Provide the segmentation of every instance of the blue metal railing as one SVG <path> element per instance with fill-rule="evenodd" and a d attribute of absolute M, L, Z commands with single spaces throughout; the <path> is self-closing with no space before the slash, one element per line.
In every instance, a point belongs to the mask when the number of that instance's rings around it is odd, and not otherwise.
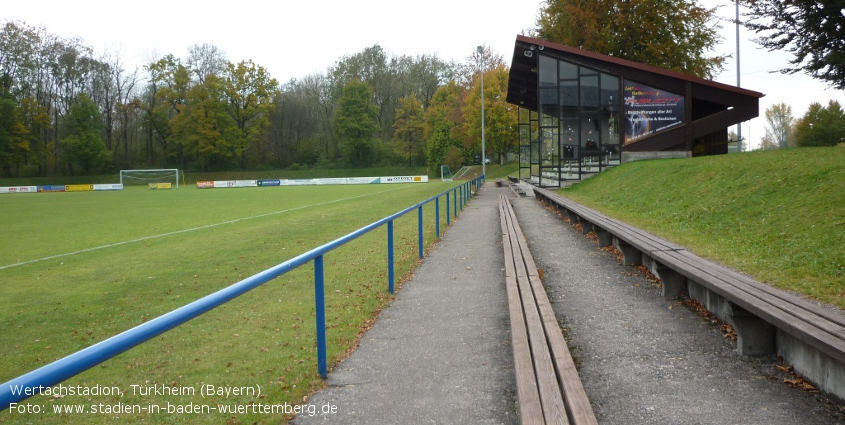
<path fill-rule="evenodd" d="M 416 209 L 418 213 L 419 257 L 424 257 L 423 205 L 435 200 L 436 236 L 440 237 L 440 197 L 446 197 L 446 219 L 449 224 L 450 193 L 454 199 L 454 217 L 458 212 L 458 199 L 462 211 L 464 204 L 483 183 L 485 176 L 480 176 L 346 235 L 236 283 L 124 332 L 4 383 L 0 389 L 0 411 L 8 409 L 12 405 L 64 381 L 221 305 L 310 261 L 314 262 L 315 285 L 317 364 L 320 377 L 327 378 L 327 363 L 323 255 L 383 225 L 387 225 L 388 291 L 394 293 L 393 221 Z"/>

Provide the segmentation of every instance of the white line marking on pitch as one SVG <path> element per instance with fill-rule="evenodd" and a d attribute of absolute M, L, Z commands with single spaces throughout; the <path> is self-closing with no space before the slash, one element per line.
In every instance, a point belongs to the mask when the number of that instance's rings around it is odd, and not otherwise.
<path fill-rule="evenodd" d="M 0 270 L 6 269 L 38 262 L 50 260 L 103 249 L 169 236 L 230 224 L 252 219 L 260 218 L 313 207 L 321 206 L 344 201 L 380 194 L 396 190 L 404 189 L 402 187 L 398 187 L 374 193 L 361 195 L 293 208 L 252 216 L 240 218 L 202 226 L 143 237 L 131 240 L 118 242 L 80 250 L 12 264 L 0 266 Z"/>

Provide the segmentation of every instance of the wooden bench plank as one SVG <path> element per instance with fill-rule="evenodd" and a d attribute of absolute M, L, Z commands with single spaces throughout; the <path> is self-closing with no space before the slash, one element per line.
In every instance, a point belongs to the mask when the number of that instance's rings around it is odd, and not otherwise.
<path fill-rule="evenodd" d="M 527 332 L 537 386 L 544 417 L 546 423 L 568 423 L 582 425 L 593 425 L 598 423 L 585 392 L 542 283 L 534 261 L 510 203 L 505 197 L 500 197 L 500 222 L 503 228 L 503 242 L 506 260 L 506 275 L 511 286 L 516 283 L 516 291 L 509 287 L 509 301 L 515 297 L 514 292 L 518 292 Z M 509 269 L 513 263 L 513 270 Z"/>
<path fill-rule="evenodd" d="M 524 253 L 521 249 L 524 238 L 518 228 L 510 205 L 506 204 L 504 210 L 510 249 L 515 266 L 517 283 L 531 353 L 536 381 L 543 413 L 546 423 L 568 423 L 562 395 L 558 386 L 554 367 L 535 299 L 530 286 Z"/>
<path fill-rule="evenodd" d="M 544 328 L 539 314 L 534 296 L 527 277 L 517 279 L 524 308 L 525 320 L 528 331 L 529 341 L 534 362 L 534 368 L 540 395 L 541 403 L 546 423 L 555 424 L 568 423 L 567 417 L 562 395 L 546 338 Z"/>
<path fill-rule="evenodd" d="M 841 362 L 845 362 L 845 327 L 819 314 L 819 308 L 802 308 L 797 298 L 790 301 L 785 301 L 786 294 L 775 296 L 767 291 L 762 291 L 734 277 L 724 276 L 722 269 L 711 267 L 698 261 L 691 261 L 689 256 L 677 253 L 666 252 L 654 255 L 656 259 L 674 268 L 692 280 L 706 286 L 709 289 L 755 315 L 801 340 L 816 347 Z"/>
<path fill-rule="evenodd" d="M 509 315 L 511 327 L 512 345 L 520 422 L 524 424 L 543 424 L 543 413 L 538 389 L 535 378 L 533 361 L 530 354 L 530 348 L 521 299 L 518 288 L 515 263 L 511 246 L 511 239 L 506 224 L 505 214 L 500 209 L 503 234 L 502 239 L 504 248 L 506 276 L 506 288 L 508 297 Z"/>
<path fill-rule="evenodd" d="M 597 425 L 597 420 L 588 399 L 582 383 L 552 307 L 539 276 L 531 276 L 530 281 L 536 299 L 554 361 L 560 387 L 561 387 L 567 414 L 572 425 Z"/>
<path fill-rule="evenodd" d="M 535 189 L 536 194 L 606 231 L 668 268 L 703 286 L 765 321 L 779 328 L 841 362 L 845 363 L 845 316 L 824 309 L 802 298 L 757 281 L 730 269 L 697 256 L 677 245 L 637 228 L 627 225 L 544 189 Z"/>
<path fill-rule="evenodd" d="M 543 197 L 563 207 L 606 231 L 610 232 L 626 242 L 634 246 L 643 252 L 670 250 L 683 250 L 684 248 L 677 244 L 630 226 L 620 221 L 607 216 L 595 210 L 577 204 L 572 201 L 554 193 L 544 189 L 535 189 L 535 193 L 539 194 Z"/>

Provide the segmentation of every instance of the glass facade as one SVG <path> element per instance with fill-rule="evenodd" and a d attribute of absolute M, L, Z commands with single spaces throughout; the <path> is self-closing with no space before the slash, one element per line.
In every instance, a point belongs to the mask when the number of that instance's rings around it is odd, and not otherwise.
<path fill-rule="evenodd" d="M 520 109 L 520 175 L 524 177 L 526 169 L 535 185 L 559 187 L 568 180 L 579 180 L 620 163 L 621 139 L 619 127 L 622 85 L 619 77 L 549 56 L 540 54 L 537 60 L 538 101 L 537 112 Z"/>

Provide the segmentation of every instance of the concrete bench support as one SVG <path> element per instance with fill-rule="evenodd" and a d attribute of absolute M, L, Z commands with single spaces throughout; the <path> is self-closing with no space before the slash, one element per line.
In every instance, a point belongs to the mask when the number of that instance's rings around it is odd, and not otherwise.
<path fill-rule="evenodd" d="M 613 235 L 609 232 L 604 229 L 594 225 L 593 228 L 597 236 L 598 240 L 598 245 L 600 248 L 610 246 L 613 244 Z"/>
<path fill-rule="evenodd" d="M 678 272 L 659 263 L 655 262 L 655 266 L 653 272 L 662 282 L 662 295 L 668 299 L 676 299 L 680 297 L 683 291 L 687 291 L 687 278 Z"/>
<path fill-rule="evenodd" d="M 566 213 L 568 218 L 571 225 L 574 225 L 579 222 L 579 218 L 576 214 L 571 211 L 567 210 Z"/>
<path fill-rule="evenodd" d="M 725 311 L 727 314 L 729 323 L 733 326 L 737 336 L 737 353 L 744 356 L 760 356 L 774 354 L 776 347 L 776 328 L 769 323 L 747 311 L 741 307 L 729 301 L 724 304 Z"/>
<path fill-rule="evenodd" d="M 637 248 L 618 238 L 614 236 L 613 239 L 613 246 L 620 251 L 623 255 L 623 265 L 627 266 L 634 265 L 642 263 L 642 257 L 641 253 Z"/>
<path fill-rule="evenodd" d="M 578 223 L 581 225 L 582 230 L 582 234 L 586 234 L 590 233 L 593 229 L 593 225 L 591 222 L 579 217 Z"/>

